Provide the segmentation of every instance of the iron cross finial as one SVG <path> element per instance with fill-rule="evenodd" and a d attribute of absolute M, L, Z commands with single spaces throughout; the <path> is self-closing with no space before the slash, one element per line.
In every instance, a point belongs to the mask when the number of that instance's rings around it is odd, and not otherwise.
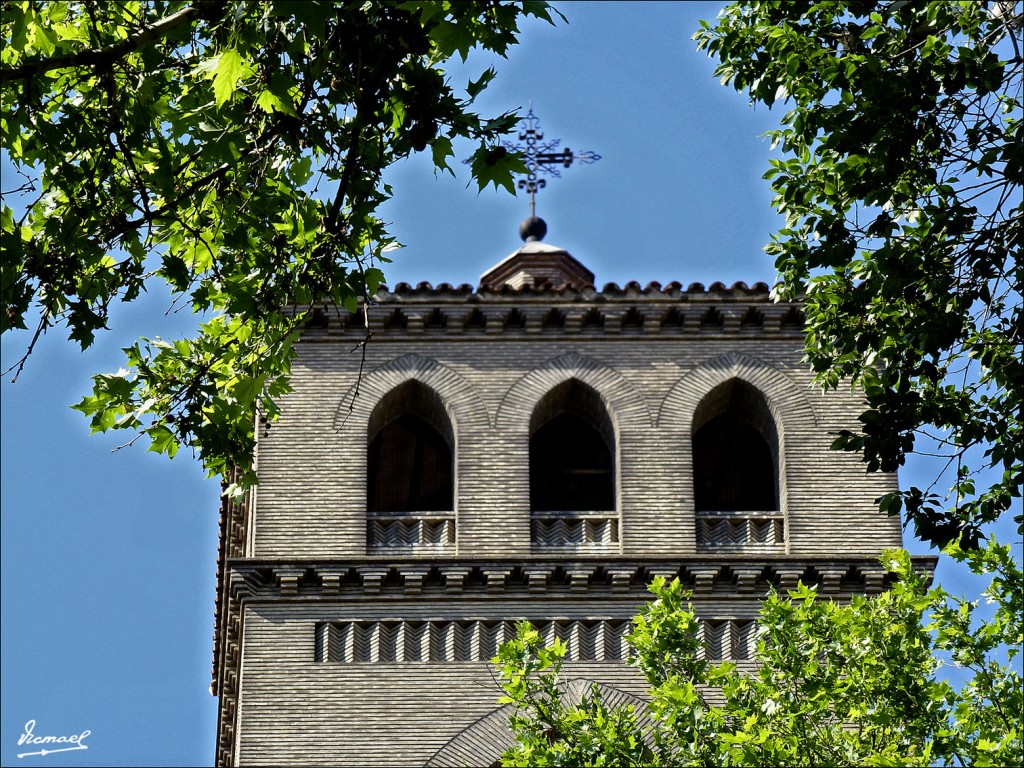
<path fill-rule="evenodd" d="M 502 143 L 506 150 L 520 153 L 528 170 L 527 178 L 518 180 L 518 188 L 527 191 L 530 196 L 530 212 L 531 218 L 535 217 L 535 196 L 538 190 L 546 186 L 546 180 L 539 175 L 546 174 L 559 179 L 561 175 L 558 165 L 567 169 L 575 162 L 588 165 L 602 158 L 592 151 L 574 153 L 567 147 L 558 151 L 561 140 L 557 139 L 545 142 L 539 126 L 539 119 L 534 115 L 531 104 L 528 113 L 520 123 L 519 140 L 526 144 L 513 144 L 507 141 Z"/>

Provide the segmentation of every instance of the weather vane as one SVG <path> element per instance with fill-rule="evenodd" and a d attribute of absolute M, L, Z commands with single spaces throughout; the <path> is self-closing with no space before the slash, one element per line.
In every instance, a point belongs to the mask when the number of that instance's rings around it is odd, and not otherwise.
<path fill-rule="evenodd" d="M 528 170 L 526 178 L 518 180 L 518 188 L 528 191 L 530 198 L 530 217 L 535 218 L 535 196 L 538 190 L 546 187 L 546 180 L 539 175 L 544 174 L 557 178 L 562 177 L 559 167 L 568 168 L 574 163 L 588 164 L 598 161 L 602 157 L 591 151 L 573 153 L 568 147 L 558 150 L 561 140 L 557 139 L 544 142 L 544 134 L 540 131 L 538 118 L 534 115 L 531 104 L 529 111 L 520 123 L 519 140 L 526 144 L 513 144 L 507 141 L 502 143 L 506 150 L 520 153 Z"/>

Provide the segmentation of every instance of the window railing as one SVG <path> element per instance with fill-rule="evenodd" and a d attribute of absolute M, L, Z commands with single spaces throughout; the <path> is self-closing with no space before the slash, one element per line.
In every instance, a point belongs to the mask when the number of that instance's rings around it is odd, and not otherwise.
<path fill-rule="evenodd" d="M 697 511 L 696 516 L 696 534 L 697 546 L 699 550 L 782 549 L 785 543 L 784 517 L 782 511 Z"/>
<path fill-rule="evenodd" d="M 531 516 L 531 541 L 534 548 L 543 550 L 558 549 L 578 551 L 584 550 L 602 550 L 619 545 L 619 518 L 617 513 L 612 511 L 534 511 Z"/>
<path fill-rule="evenodd" d="M 367 548 L 370 553 L 387 553 L 398 552 L 406 554 L 427 553 L 436 553 L 455 549 L 455 513 L 450 511 L 410 512 L 377 512 L 368 514 L 367 527 Z"/>

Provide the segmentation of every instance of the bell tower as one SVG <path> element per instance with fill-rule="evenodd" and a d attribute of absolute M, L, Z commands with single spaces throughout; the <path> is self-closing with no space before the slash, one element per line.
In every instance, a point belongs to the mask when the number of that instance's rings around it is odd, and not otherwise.
<path fill-rule="evenodd" d="M 895 488 L 895 476 L 865 474 L 857 456 L 829 451 L 833 432 L 855 424 L 864 403 L 852 392 L 815 393 L 802 358 L 803 320 L 799 303 L 772 303 L 767 284 L 608 284 L 598 291 L 592 270 L 564 249 L 545 242 L 547 224 L 536 216 L 536 193 L 565 168 L 601 159 L 592 152 L 576 153 L 545 137 L 531 108 L 510 151 L 521 153 L 528 171 L 518 186 L 530 196 L 530 215 L 519 228 L 523 245 L 483 274 L 477 287 L 399 283 L 353 314 L 313 307 L 293 364 L 293 392 L 281 401 L 281 419 L 258 435 L 258 487 L 244 503 L 223 507 L 213 689 L 220 698 L 217 762 L 222 765 L 439 766 L 495 765 L 512 740 L 491 660 L 521 620 L 531 622 L 549 643 L 558 638 L 568 645 L 564 681 L 569 702 L 597 682 L 608 703 L 645 707 L 645 682 L 627 660 L 625 636 L 654 576 L 678 577 L 693 594 L 705 656 L 750 665 L 760 602 L 769 590 L 815 584 L 821 595 L 840 600 L 886 588 L 878 554 L 901 543 L 900 520 L 879 515 L 873 499 Z M 348 352 L 365 340 L 365 361 Z"/>
<path fill-rule="evenodd" d="M 884 589 L 886 576 L 875 557 L 902 542 L 899 520 L 879 515 L 872 499 L 896 487 L 893 476 L 865 474 L 857 457 L 829 451 L 832 433 L 855 422 L 863 404 L 850 392 L 815 393 L 801 355 L 803 331 L 799 304 L 772 303 L 766 284 L 609 284 L 597 291 L 592 271 L 566 251 L 544 242 L 543 221 L 524 223 L 522 247 L 483 274 L 479 285 L 382 286 L 367 316 L 371 335 L 364 364 L 348 351 L 366 336 L 362 312 L 339 319 L 332 311 L 308 327 L 297 346 L 292 393 L 282 400 L 280 420 L 259 435 L 258 488 L 244 503 L 223 508 L 213 691 L 220 697 L 219 765 L 493 765 L 511 739 L 490 660 L 522 619 L 569 646 L 565 678 L 570 695 L 597 680 L 611 701 L 643 703 L 646 684 L 625 661 L 625 635 L 653 576 L 679 577 L 693 593 L 707 657 L 750 663 L 758 605 L 768 589 L 794 587 L 799 578 L 835 600 Z"/>

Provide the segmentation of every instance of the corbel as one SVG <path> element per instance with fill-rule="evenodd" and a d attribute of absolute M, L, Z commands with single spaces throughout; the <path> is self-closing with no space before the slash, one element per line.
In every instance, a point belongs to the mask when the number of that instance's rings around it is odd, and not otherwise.
<path fill-rule="evenodd" d="M 424 579 L 429 572 L 430 568 L 426 566 L 409 566 L 400 570 L 404 580 L 405 595 L 421 595 L 422 589 Z"/>
<path fill-rule="evenodd" d="M 512 570 L 508 568 L 481 568 L 486 578 L 486 583 L 487 591 L 491 593 L 499 593 L 505 590 L 508 577 L 512 574 Z"/>
<path fill-rule="evenodd" d="M 455 593 L 461 593 L 465 585 L 465 580 L 471 569 L 467 568 L 451 567 L 442 568 L 445 582 L 445 591 L 450 594 Z"/>
<path fill-rule="evenodd" d="M 390 569 L 386 567 L 361 567 L 357 569 L 362 579 L 364 595 L 376 595 L 380 593 L 384 580 L 388 574 Z"/>
<path fill-rule="evenodd" d="M 282 596 L 294 596 L 298 594 L 298 589 L 301 581 L 304 574 L 303 570 L 291 568 L 274 568 L 274 574 Z"/>

